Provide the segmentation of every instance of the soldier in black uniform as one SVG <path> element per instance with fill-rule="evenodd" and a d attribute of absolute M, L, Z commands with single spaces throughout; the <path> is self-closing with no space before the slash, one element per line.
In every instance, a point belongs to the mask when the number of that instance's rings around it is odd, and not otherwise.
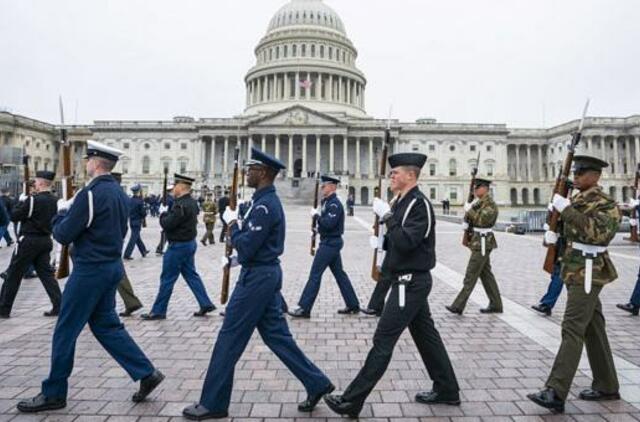
<path fill-rule="evenodd" d="M 361 370 L 342 395 L 328 395 L 324 397 L 327 404 L 335 413 L 357 418 L 367 397 L 387 369 L 396 343 L 404 331 L 408 327 L 429 375 L 434 382 L 432 391 L 416 394 L 416 401 L 427 404 L 445 404 L 456 405 L 460 404 L 458 383 L 444 345 L 431 317 L 427 299 L 432 286 L 430 271 L 435 265 L 435 220 L 432 206 L 417 186 L 417 180 L 427 157 L 417 153 L 398 153 L 390 156 L 388 161 L 391 168 L 391 188 L 398 197 L 392 206 L 377 197 L 372 207 L 387 229 L 384 240 L 383 249 L 387 252 L 381 268 L 384 277 L 391 278 L 393 285 L 373 338 L 373 345 Z"/>
<path fill-rule="evenodd" d="M 218 210 L 222 227 L 221 232 L 219 238 L 219 243 L 223 243 L 225 240 L 227 229 L 227 222 L 224 221 L 223 216 L 224 211 L 229 204 L 229 191 L 225 190 L 224 194 L 218 201 Z"/>
<path fill-rule="evenodd" d="M 35 194 L 29 196 L 22 194 L 11 215 L 11 219 L 15 224 L 20 223 L 20 231 L 18 235 L 18 245 L 11 260 L 6 279 L 0 292 L 0 318 L 9 318 L 13 304 L 22 280 L 29 267 L 33 265 L 53 305 L 52 309 L 44 313 L 45 316 L 57 316 L 60 308 L 61 291 L 50 264 L 50 255 L 53 245 L 51 237 L 52 225 L 51 220 L 57 212 L 57 198 L 50 192 L 55 174 L 49 171 L 38 171 L 35 177 Z"/>

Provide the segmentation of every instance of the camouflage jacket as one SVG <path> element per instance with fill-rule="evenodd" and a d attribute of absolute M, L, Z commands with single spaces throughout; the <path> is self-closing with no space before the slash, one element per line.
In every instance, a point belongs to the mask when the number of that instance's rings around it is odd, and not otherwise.
<path fill-rule="evenodd" d="M 601 187 L 596 186 L 574 196 L 571 201 L 571 205 L 566 207 L 560 216 L 564 222 L 564 236 L 567 242 L 567 246 L 562 258 L 562 278 L 566 284 L 584 284 L 585 259 L 580 250 L 573 249 L 572 242 L 577 242 L 590 245 L 607 246 L 614 237 L 618 229 L 621 220 L 621 216 L 615 202 L 603 192 Z M 592 285 L 603 285 L 615 280 L 618 276 L 615 267 L 606 252 L 593 259 Z"/>
<path fill-rule="evenodd" d="M 477 228 L 492 228 L 496 223 L 498 216 L 498 208 L 491 195 L 487 193 L 484 197 L 477 202 L 465 215 L 465 219 L 469 222 L 472 227 Z M 473 251 L 481 251 L 481 234 L 474 232 L 468 247 Z M 497 248 L 497 243 L 493 233 L 489 233 L 486 237 L 485 246 L 487 251 Z"/>
<path fill-rule="evenodd" d="M 212 201 L 205 201 L 202 206 L 203 214 L 203 222 L 206 223 L 215 223 L 216 219 L 216 215 L 218 211 L 217 209 L 217 205 Z"/>

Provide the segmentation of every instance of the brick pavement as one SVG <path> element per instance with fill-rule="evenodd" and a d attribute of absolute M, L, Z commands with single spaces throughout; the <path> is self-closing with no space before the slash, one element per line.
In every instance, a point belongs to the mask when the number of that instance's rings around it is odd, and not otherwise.
<path fill-rule="evenodd" d="M 370 397 L 361 415 L 371 420 L 450 421 L 608 420 L 613 421 L 640 420 L 640 410 L 624 401 L 596 404 L 570 398 L 565 415 L 553 416 L 529 402 L 524 395 L 542 386 L 555 354 L 507 317 L 479 315 L 477 303 L 471 303 L 463 318 L 448 314 L 443 308 L 456 294 L 455 279 L 463 273 L 468 253 L 461 248 L 459 226 L 446 223 L 438 223 L 438 274 L 449 279 L 436 279 L 430 298 L 434 318 L 450 353 L 462 390 L 463 404 L 459 407 L 417 405 L 413 400 L 414 394 L 431 386 L 409 334 L 401 337 L 388 371 Z M 16 400 L 36 394 L 48 370 L 53 321 L 39 315 L 50 306 L 38 280 L 24 280 L 11 320 L 0 321 L 0 421 L 12 420 L 91 421 L 159 421 L 178 420 L 183 406 L 197 400 L 221 316 L 197 319 L 190 316 L 198 306 L 183 282 L 177 282 L 166 321 L 144 322 L 134 317 L 124 322 L 132 335 L 167 378 L 148 403 L 134 405 L 129 399 L 136 386 L 97 343 L 86 329 L 79 338 L 74 372 L 70 381 L 69 403 L 67 409 L 35 416 L 17 415 L 15 408 Z M 355 375 L 369 350 L 376 319 L 363 316 L 339 316 L 334 312 L 344 305 L 331 275 L 327 273 L 310 321 L 290 321 L 290 327 L 300 346 L 328 375 L 341 391 Z M 230 413 L 236 420 L 337 420 L 323 403 L 311 414 L 298 412 L 295 404 L 306 396 L 301 385 L 255 335 L 237 366 Z M 558 339 L 563 300 L 551 318 L 540 317 L 527 309 L 545 291 L 547 278 L 539 268 L 543 251 L 537 238 L 498 234 L 499 248 L 495 253 L 494 266 L 503 294 L 513 302 L 513 316 L 533 322 L 542 321 L 557 328 L 550 336 Z M 606 288 L 603 298 L 614 354 L 636 365 L 640 363 L 637 338 L 640 334 L 640 318 L 631 318 L 615 310 L 614 303 L 627 300 L 640 262 L 635 249 L 618 241 L 614 250 L 629 257 L 613 256 L 622 279 Z M 308 214 L 306 208 L 287 207 L 288 231 L 284 269 L 284 294 L 291 306 L 295 305 L 312 263 L 308 251 Z M 365 304 L 374 286 L 369 278 L 370 261 L 366 230 L 354 218 L 347 221 L 346 248 L 342 257 L 360 300 Z M 135 290 L 148 308 L 156 293 L 161 262 L 160 257 L 137 258 L 126 265 Z M 219 304 L 221 244 L 198 249 L 196 261 L 211 297 Z M 157 222 L 152 220 L 142 235 L 149 248 L 154 248 L 158 238 Z M 573 393 L 590 383 L 588 371 L 581 370 L 575 380 Z M 624 381 L 630 394 L 640 389 L 640 374 Z M 11 251 L 6 248 L 0 249 L 0 267 L 7 265 Z M 369 212 L 358 208 L 357 215 L 370 222 Z"/>

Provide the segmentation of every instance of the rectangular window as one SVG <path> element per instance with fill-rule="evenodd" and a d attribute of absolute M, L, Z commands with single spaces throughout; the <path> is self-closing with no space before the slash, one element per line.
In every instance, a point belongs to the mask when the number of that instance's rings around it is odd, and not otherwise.
<path fill-rule="evenodd" d="M 429 176 L 435 176 L 436 174 L 436 165 L 435 163 L 431 163 L 429 166 Z"/>
<path fill-rule="evenodd" d="M 180 173 L 185 175 L 187 167 L 187 163 L 185 162 L 181 162 L 180 165 Z"/>
<path fill-rule="evenodd" d="M 489 152 L 493 151 L 492 150 L 492 146 L 491 145 L 487 145 L 486 147 L 486 151 Z"/>
<path fill-rule="evenodd" d="M 172 146 L 168 143 L 165 143 L 164 146 L 165 150 L 169 150 L 171 147 Z"/>
<path fill-rule="evenodd" d="M 471 152 L 475 152 L 476 150 L 476 145 L 470 145 L 470 150 Z"/>
<path fill-rule="evenodd" d="M 428 148 L 430 152 L 434 152 L 435 150 L 435 146 L 434 144 L 430 144 Z"/>
<path fill-rule="evenodd" d="M 437 188 L 433 187 L 431 187 L 430 190 L 430 199 L 432 200 L 436 200 L 437 196 Z"/>
<path fill-rule="evenodd" d="M 187 148 L 187 144 L 186 143 L 182 143 L 181 145 L 181 149 L 184 150 L 188 149 Z"/>
<path fill-rule="evenodd" d="M 457 200 L 457 188 L 455 187 L 450 187 L 449 190 L 449 198 L 451 201 L 456 202 Z"/>
<path fill-rule="evenodd" d="M 123 143 L 123 148 L 125 149 L 129 149 L 130 146 L 128 142 L 124 142 L 126 143 Z"/>

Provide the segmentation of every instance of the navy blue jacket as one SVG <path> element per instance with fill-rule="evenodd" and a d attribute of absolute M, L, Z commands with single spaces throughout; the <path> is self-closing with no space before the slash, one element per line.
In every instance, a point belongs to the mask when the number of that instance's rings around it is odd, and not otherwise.
<path fill-rule="evenodd" d="M 255 191 L 252 198 L 251 208 L 246 219 L 242 223 L 241 230 L 236 223 L 230 228 L 232 245 L 236 249 L 239 263 L 244 267 L 267 265 L 276 265 L 280 263 L 279 256 L 283 253 L 285 238 L 285 217 L 281 202 L 276 193 L 276 188 L 272 185 Z"/>
<path fill-rule="evenodd" d="M 10 220 L 9 214 L 7 210 L 4 205 L 4 201 L 0 201 L 0 227 L 6 226 L 9 224 Z"/>
<path fill-rule="evenodd" d="M 340 238 L 344 232 L 344 210 L 342 204 L 335 193 L 322 200 L 321 215 L 318 217 L 317 222 L 318 233 L 320 234 L 321 241 L 333 238 Z"/>
<path fill-rule="evenodd" d="M 133 226 L 141 226 L 143 220 L 147 215 L 144 201 L 141 197 L 137 196 L 132 196 L 129 200 L 129 214 L 130 224 Z"/>
<path fill-rule="evenodd" d="M 109 174 L 96 177 L 83 189 L 78 192 L 70 209 L 57 214 L 53 219 L 53 235 L 58 242 L 64 245 L 73 244 L 71 255 L 75 263 L 95 263 L 119 261 L 121 257 L 123 242 L 127 232 L 127 224 L 129 212 L 129 199 L 114 178 Z M 90 220 L 89 190 L 93 197 L 93 218 Z"/>

